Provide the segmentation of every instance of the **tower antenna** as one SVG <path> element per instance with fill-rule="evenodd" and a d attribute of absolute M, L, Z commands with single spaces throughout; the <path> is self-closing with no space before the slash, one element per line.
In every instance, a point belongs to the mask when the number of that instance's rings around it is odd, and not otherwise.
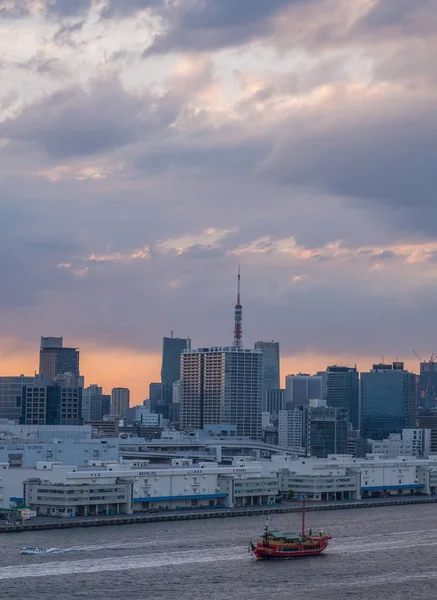
<path fill-rule="evenodd" d="M 242 339 L 242 308 L 240 294 L 240 279 L 241 281 L 240 272 L 240 266 L 238 266 L 237 287 L 237 302 L 235 306 L 235 318 L 234 335 L 234 341 L 233 345 L 237 348 L 242 348 L 243 344 Z"/>

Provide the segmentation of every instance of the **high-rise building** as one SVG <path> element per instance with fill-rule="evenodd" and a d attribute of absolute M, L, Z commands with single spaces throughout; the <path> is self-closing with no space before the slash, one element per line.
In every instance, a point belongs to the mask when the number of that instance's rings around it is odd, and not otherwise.
<path fill-rule="evenodd" d="M 291 448 L 299 448 L 303 446 L 303 426 L 304 422 L 303 420 L 304 414 L 302 408 L 296 408 L 292 410 L 283 410 L 279 411 L 278 428 L 278 442 L 279 446 Z"/>
<path fill-rule="evenodd" d="M 313 457 L 324 458 L 331 454 L 346 454 L 348 446 L 348 413 L 347 409 L 326 406 L 326 401 L 311 401 L 309 406 L 304 408 L 304 443 L 308 454 Z"/>
<path fill-rule="evenodd" d="M 361 429 L 363 437 L 378 440 L 386 439 L 391 433 L 401 433 L 403 428 L 411 428 L 415 426 L 416 406 L 416 376 L 403 369 L 403 363 L 393 363 L 393 365 L 381 364 L 375 364 L 370 372 L 361 374 Z"/>
<path fill-rule="evenodd" d="M 196 350 L 186 351 L 182 354 L 180 400 L 181 398 L 180 419 L 181 428 L 185 430 L 203 429 L 207 425 L 223 424 L 236 426 L 238 435 L 261 440 L 262 380 L 263 354 L 258 350 L 250 350 L 234 346 L 228 347 L 203 348 Z"/>
<path fill-rule="evenodd" d="M 298 375 L 291 374 L 286 376 L 286 385 L 285 398 L 286 408 L 289 409 L 295 408 L 301 406 L 308 405 L 310 399 L 318 399 L 322 397 L 322 378 L 321 374 L 313 375 L 299 373 Z"/>
<path fill-rule="evenodd" d="M 82 387 L 64 387 L 45 376 L 36 376 L 31 384 L 23 386 L 22 395 L 22 408 L 21 423 L 35 425 L 80 425 L 83 423 L 82 414 Z"/>
<path fill-rule="evenodd" d="M 16 421 L 20 421 L 22 414 L 22 396 L 23 386 L 28 385 L 32 385 L 35 377 L 27 377 L 23 375 L 18 376 L 0 377 L 0 419 L 4 419 Z"/>
<path fill-rule="evenodd" d="M 431 409 L 437 408 L 437 363 L 435 360 L 436 356 L 432 355 L 431 359 L 420 363 L 420 374 L 418 384 L 418 405 L 420 408 Z"/>
<path fill-rule="evenodd" d="M 130 390 L 127 388 L 113 388 L 111 394 L 111 401 L 110 414 L 119 418 L 125 418 L 126 411 L 129 407 L 130 399 Z"/>
<path fill-rule="evenodd" d="M 172 332 L 170 337 L 163 337 L 162 361 L 161 376 L 161 382 L 163 386 L 163 394 L 162 403 L 158 404 L 155 412 L 162 414 L 164 418 L 168 418 L 169 414 L 169 407 L 172 402 L 173 390 L 173 384 L 180 379 L 181 357 L 182 352 L 190 348 L 190 339 L 180 338 L 175 338 Z"/>
<path fill-rule="evenodd" d="M 359 428 L 359 376 L 356 367 L 351 368 L 342 366 L 328 366 L 323 376 L 323 393 L 322 397 L 326 399 L 328 407 L 341 408 L 347 410 L 349 414 L 349 420 L 355 430 Z"/>
<path fill-rule="evenodd" d="M 41 339 L 40 355 L 39 374 L 46 376 L 55 381 L 57 376 L 68 373 L 79 378 L 79 350 L 74 348 L 63 348 L 63 338 L 43 337 Z"/>
<path fill-rule="evenodd" d="M 158 414 L 164 414 L 165 410 L 164 385 L 161 383 L 154 382 L 156 383 L 150 383 L 149 388 L 150 413 Z"/>
<path fill-rule="evenodd" d="M 270 389 L 265 391 L 265 398 L 263 404 L 263 410 L 269 413 L 272 419 L 278 418 L 279 412 L 285 409 L 285 389 Z"/>
<path fill-rule="evenodd" d="M 110 395 L 103 394 L 102 387 L 95 384 L 92 384 L 83 390 L 83 404 L 82 413 L 84 422 L 88 423 L 102 420 L 104 416 L 109 415 L 110 411 L 111 399 Z"/>
<path fill-rule="evenodd" d="M 280 389 L 280 348 L 278 342 L 266 342 L 260 341 L 255 343 L 255 349 L 260 350 L 263 354 L 263 401 L 265 402 L 267 390 L 276 389 Z"/>

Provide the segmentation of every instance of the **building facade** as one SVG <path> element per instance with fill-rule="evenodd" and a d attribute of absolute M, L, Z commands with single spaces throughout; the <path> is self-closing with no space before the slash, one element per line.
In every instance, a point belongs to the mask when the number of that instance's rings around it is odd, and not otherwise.
<path fill-rule="evenodd" d="M 279 412 L 278 427 L 278 444 L 282 447 L 295 448 L 302 447 L 303 443 L 304 413 L 302 408 L 296 408 L 292 410 L 282 410 Z"/>
<path fill-rule="evenodd" d="M 437 409 L 437 364 L 434 354 L 429 361 L 420 362 L 420 372 L 418 384 L 418 405 L 420 408 L 431 409 Z"/>
<path fill-rule="evenodd" d="M 111 396 L 103 394 L 103 388 L 95 384 L 92 384 L 83 390 L 82 414 L 84 422 L 89 423 L 99 421 L 111 413 Z"/>
<path fill-rule="evenodd" d="M 22 414 L 22 399 L 23 387 L 32 385 L 35 377 L 27 377 L 23 375 L 19 376 L 5 377 L 0 377 L 0 419 L 10 420 L 18 422 L 20 421 Z"/>
<path fill-rule="evenodd" d="M 79 350 L 74 348 L 64 348 L 62 338 L 53 338 L 41 337 L 39 374 L 46 376 L 53 380 L 59 375 L 68 373 L 78 377 L 80 376 L 79 363 Z"/>
<path fill-rule="evenodd" d="M 83 423 L 82 414 L 82 388 L 78 387 L 72 388 L 66 387 L 62 387 L 44 376 L 36 376 L 32 384 L 23 386 L 22 395 L 22 408 L 21 423 L 25 425 L 79 425 Z"/>
<path fill-rule="evenodd" d="M 292 409 L 301 406 L 308 405 L 310 399 L 317 399 L 322 398 L 322 375 L 311 375 L 299 373 L 298 375 L 291 374 L 286 376 L 286 380 L 285 401 L 287 409 Z"/>
<path fill-rule="evenodd" d="M 402 429 L 414 427 L 416 412 L 416 376 L 403 369 L 403 363 L 393 363 L 393 365 L 382 364 L 374 365 L 370 372 L 361 374 L 361 399 L 362 407 L 361 430 L 363 437 L 375 440 L 384 440 L 392 433 L 401 433 Z"/>
<path fill-rule="evenodd" d="M 304 444 L 309 455 L 320 458 L 324 458 L 332 454 L 346 454 L 348 443 L 348 411 L 345 409 L 329 407 L 320 403 L 320 405 L 306 407 L 304 410 Z"/>
<path fill-rule="evenodd" d="M 113 388 L 111 394 L 111 402 L 110 413 L 112 416 L 116 416 L 120 418 L 125 418 L 127 409 L 129 408 L 130 400 L 130 390 L 127 388 Z"/>
<path fill-rule="evenodd" d="M 263 356 L 263 374 L 262 378 L 263 382 L 263 402 L 266 402 L 266 394 L 268 390 L 278 390 L 280 387 L 280 347 L 279 342 L 275 342 L 273 341 L 269 342 L 257 341 L 254 347 L 262 352 Z"/>
<path fill-rule="evenodd" d="M 181 354 L 186 350 L 190 349 L 190 340 L 183 338 L 176 338 L 172 336 L 163 338 L 161 377 L 161 382 L 163 386 L 163 402 L 157 406 L 157 410 L 154 412 L 159 412 L 165 418 L 169 418 L 169 407 L 173 400 L 173 384 L 180 379 L 181 359 Z"/>
<path fill-rule="evenodd" d="M 359 428 L 359 375 L 355 367 L 352 368 L 340 366 L 328 366 L 323 376 L 323 393 L 322 397 L 326 400 L 328 406 L 347 410 L 349 415 L 349 420 L 355 430 Z"/>
<path fill-rule="evenodd" d="M 262 388 L 263 356 L 260 351 L 234 347 L 217 347 L 186 351 L 182 354 L 181 365 L 181 397 L 180 420 L 181 428 L 185 430 L 194 430 L 203 429 L 206 425 L 221 424 L 236 425 L 238 436 L 246 436 L 252 439 L 261 439 Z"/>
<path fill-rule="evenodd" d="M 265 391 L 264 402 L 263 410 L 271 414 L 271 419 L 276 420 L 278 417 L 280 411 L 285 410 L 285 389 L 269 389 Z"/>

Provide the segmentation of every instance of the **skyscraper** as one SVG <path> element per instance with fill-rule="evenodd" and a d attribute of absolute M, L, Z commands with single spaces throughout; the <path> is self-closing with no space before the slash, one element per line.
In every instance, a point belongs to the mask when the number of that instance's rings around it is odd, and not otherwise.
<path fill-rule="evenodd" d="M 271 418 L 276 419 L 281 411 L 285 410 L 285 389 L 270 389 L 265 392 L 265 396 L 263 402 L 263 410 L 270 414 Z"/>
<path fill-rule="evenodd" d="M 259 351 L 234 347 L 223 347 L 205 348 L 183 352 L 181 361 L 180 416 L 181 428 L 186 430 L 201 429 L 207 425 L 221 424 L 236 425 L 238 436 L 246 436 L 252 439 L 261 439 L 262 385 L 263 354 Z"/>
<path fill-rule="evenodd" d="M 393 365 L 385 364 L 375 364 L 370 372 L 361 374 L 361 401 L 362 405 L 361 420 L 361 429 L 363 437 L 378 440 L 386 439 L 390 433 L 401 433 L 403 428 L 415 427 L 416 389 L 416 376 L 403 369 L 403 363 L 393 363 Z"/>
<path fill-rule="evenodd" d="M 299 373 L 298 375 L 286 375 L 286 386 L 285 399 L 286 407 L 289 409 L 305 405 L 308 405 L 310 399 L 320 399 L 322 396 L 322 375 L 311 375 Z"/>
<path fill-rule="evenodd" d="M 149 391 L 150 411 L 151 413 L 162 414 L 165 412 L 164 395 L 164 385 L 161 383 L 155 382 L 149 384 Z"/>
<path fill-rule="evenodd" d="M 70 373 L 74 376 L 79 377 L 79 350 L 72 348 L 63 348 L 63 338 L 45 337 L 41 337 L 39 374 L 46 376 L 53 380 L 59 375 Z"/>
<path fill-rule="evenodd" d="M 418 385 L 418 406 L 422 408 L 431 409 L 437 408 L 437 363 L 435 360 L 436 356 L 432 355 L 431 359 L 420 363 L 420 373 Z"/>
<path fill-rule="evenodd" d="M 111 394 L 111 407 L 110 414 L 119 418 L 125 418 L 126 411 L 129 407 L 130 399 L 130 390 L 127 388 L 113 388 Z"/>
<path fill-rule="evenodd" d="M 267 390 L 276 389 L 280 389 L 280 350 L 279 343 L 273 341 L 269 342 L 257 341 L 254 347 L 263 353 L 263 401 L 266 402 L 266 394 Z"/>
<path fill-rule="evenodd" d="M 175 338 L 172 331 L 171 337 L 163 337 L 162 363 L 161 374 L 161 380 L 163 387 L 163 394 L 162 403 L 156 411 L 163 415 L 164 419 L 169 417 L 169 407 L 172 402 L 173 390 L 173 384 L 180 379 L 181 357 L 182 352 L 190 348 L 190 340 L 183 338 Z"/>
<path fill-rule="evenodd" d="M 323 376 L 323 398 L 326 399 L 328 407 L 341 408 L 347 410 L 349 414 L 349 419 L 354 429 L 359 429 L 359 379 L 357 369 L 343 366 L 328 366 Z"/>

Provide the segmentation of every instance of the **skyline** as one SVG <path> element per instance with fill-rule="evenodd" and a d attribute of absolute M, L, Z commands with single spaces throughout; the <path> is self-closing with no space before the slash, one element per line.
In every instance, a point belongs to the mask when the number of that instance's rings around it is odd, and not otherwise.
<path fill-rule="evenodd" d="M 245 344 L 274 339 L 281 343 L 282 373 L 321 370 L 334 363 L 369 367 L 381 354 L 393 361 L 398 355 L 414 373 L 419 369 L 412 348 L 425 358 L 437 351 L 432 335 L 437 291 L 437 209 L 433 195 L 437 182 L 437 130 L 434 119 L 437 79 L 429 57 L 437 47 L 437 15 L 434 0 L 250 0 L 189 0 L 172 3 L 161 0 L 21 0 L 0 1 L 0 181 L 0 371 L 5 375 L 32 374 L 37 367 L 39 335 L 63 335 L 67 346 L 78 346 L 87 384 L 130 387 L 134 404 L 146 397 L 149 381 L 159 381 L 161 338 L 173 328 L 178 336 L 192 336 L 194 347 L 232 344 L 236 271 L 241 263 Z"/>
<path fill-rule="evenodd" d="M 80 351 L 80 369 L 85 378 L 85 386 L 92 384 L 97 384 L 103 387 L 104 393 L 110 393 L 112 388 L 119 387 L 126 387 L 130 389 L 131 395 L 131 406 L 141 402 L 149 396 L 148 383 L 160 381 L 161 361 L 161 354 L 148 355 L 131 354 L 126 350 L 125 354 L 96 352 L 92 347 L 88 350 L 71 343 L 71 347 L 77 347 Z M 327 362 L 329 355 L 319 355 L 309 354 L 292 357 L 281 356 L 281 387 L 285 387 L 285 376 L 289 374 L 306 373 L 313 374 L 335 364 L 353 367 L 356 362 L 352 359 L 346 361 L 347 357 L 340 357 L 334 362 Z M 3 353 L 0 353 L 0 363 L 2 367 L 1 376 L 14 376 L 22 374 L 26 376 L 33 376 L 38 370 L 39 353 L 37 348 L 36 352 L 19 355 L 15 354 L 13 360 L 6 359 Z M 357 364 L 358 371 L 365 371 L 371 368 L 372 364 L 379 362 L 383 356 L 366 356 L 361 364 Z M 417 358 L 404 359 L 406 369 L 414 373 L 419 374 L 419 362 Z M 116 367 L 107 368 L 108 360 L 113 361 L 113 365 L 121 361 Z M 384 356 L 386 362 L 393 362 L 397 357 Z M 70 339 L 64 337 L 64 347 L 70 347 Z M 209 347 L 205 345 L 193 345 L 193 349 L 200 347 Z M 424 360 L 428 360 L 429 356 L 423 356 Z M 88 374 L 95 373 L 94 378 Z M 146 367 L 144 371 L 140 371 L 142 367 Z M 399 356 L 399 361 L 404 357 Z M 19 369 L 20 365 L 25 368 Z"/>

